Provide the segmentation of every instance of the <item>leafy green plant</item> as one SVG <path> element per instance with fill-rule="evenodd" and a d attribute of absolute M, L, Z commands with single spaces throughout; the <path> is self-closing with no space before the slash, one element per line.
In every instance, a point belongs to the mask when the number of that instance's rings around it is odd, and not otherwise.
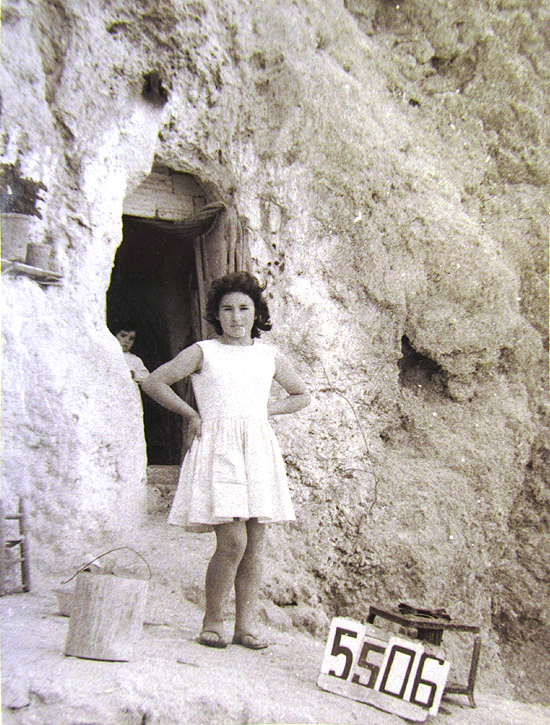
<path fill-rule="evenodd" d="M 43 199 L 40 192 L 48 190 L 42 182 L 26 178 L 21 175 L 19 159 L 15 164 L 0 164 L 0 211 L 3 213 L 17 213 L 41 218 L 41 214 L 36 204 Z"/>

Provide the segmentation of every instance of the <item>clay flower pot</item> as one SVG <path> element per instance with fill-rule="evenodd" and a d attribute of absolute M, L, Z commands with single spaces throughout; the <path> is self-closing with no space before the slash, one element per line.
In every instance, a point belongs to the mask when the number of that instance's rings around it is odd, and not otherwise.
<path fill-rule="evenodd" d="M 2 258 L 7 260 L 26 262 L 27 246 L 30 236 L 30 230 L 33 223 L 34 217 L 29 215 L 11 212 L 2 212 L 0 222 L 1 254 Z"/>

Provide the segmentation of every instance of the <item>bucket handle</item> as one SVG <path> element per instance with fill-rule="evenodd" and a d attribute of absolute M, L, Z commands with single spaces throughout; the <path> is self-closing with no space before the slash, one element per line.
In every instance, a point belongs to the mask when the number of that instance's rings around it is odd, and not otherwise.
<path fill-rule="evenodd" d="M 73 580 L 78 574 L 86 570 L 86 568 L 99 559 L 113 552 L 126 549 L 131 551 L 143 560 L 147 567 L 149 575 L 147 581 L 151 580 L 152 574 L 151 569 L 149 564 L 143 556 L 136 551 L 130 547 L 126 546 L 114 548 L 98 556 L 91 561 L 85 564 L 71 577 L 65 581 L 61 582 L 61 584 L 66 584 Z"/>

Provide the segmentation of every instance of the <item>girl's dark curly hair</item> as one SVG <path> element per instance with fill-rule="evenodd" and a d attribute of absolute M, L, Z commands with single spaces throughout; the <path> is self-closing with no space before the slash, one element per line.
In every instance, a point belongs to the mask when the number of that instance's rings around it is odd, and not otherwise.
<path fill-rule="evenodd" d="M 214 281 L 208 294 L 205 318 L 214 328 L 218 335 L 222 335 L 223 331 L 218 318 L 220 304 L 224 295 L 239 291 L 251 298 L 254 303 L 255 311 L 255 318 L 251 333 L 252 338 L 260 337 L 260 331 L 268 331 L 272 328 L 267 301 L 262 297 L 267 285 L 261 285 L 255 277 L 246 271 L 229 273 Z"/>

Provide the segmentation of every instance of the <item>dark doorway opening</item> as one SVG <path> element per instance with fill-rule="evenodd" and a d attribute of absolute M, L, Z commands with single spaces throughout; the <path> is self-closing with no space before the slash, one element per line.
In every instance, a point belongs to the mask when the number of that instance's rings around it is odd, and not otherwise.
<path fill-rule="evenodd" d="M 166 222 L 156 222 L 152 219 L 123 215 L 123 239 L 115 257 L 107 299 L 107 325 L 112 332 L 121 325 L 133 324 L 136 328 L 136 340 L 131 352 L 139 356 L 150 371 L 171 359 L 183 349 L 201 338 L 198 286 L 194 247 L 196 232 L 183 230 Z M 145 438 L 149 465 L 179 465 L 182 457 L 183 425 L 181 417 L 166 410 L 142 393 Z M 193 404 L 189 380 L 175 385 L 174 389 L 189 403 Z"/>

